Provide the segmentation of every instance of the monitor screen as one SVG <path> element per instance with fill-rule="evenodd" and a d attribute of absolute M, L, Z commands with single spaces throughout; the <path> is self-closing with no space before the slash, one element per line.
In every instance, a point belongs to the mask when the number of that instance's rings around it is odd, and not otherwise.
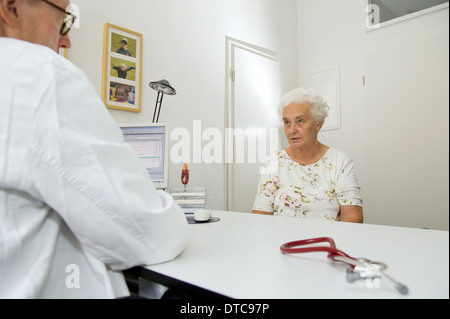
<path fill-rule="evenodd" d="M 130 125 L 120 125 L 123 133 L 125 142 L 129 143 L 136 152 L 138 156 L 142 161 L 156 188 L 161 189 L 166 189 L 168 186 L 168 148 L 169 134 L 167 124 L 132 124 Z"/>

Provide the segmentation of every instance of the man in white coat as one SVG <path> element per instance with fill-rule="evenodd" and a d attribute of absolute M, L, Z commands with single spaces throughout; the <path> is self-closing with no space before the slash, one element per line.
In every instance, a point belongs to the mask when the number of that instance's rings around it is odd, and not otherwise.
<path fill-rule="evenodd" d="M 55 52 L 59 47 L 70 48 L 71 43 L 67 34 L 73 22 L 72 17 L 64 12 L 69 0 L 0 0 L 0 298 L 115 298 L 129 295 L 121 270 L 138 265 L 162 263 L 176 258 L 184 249 L 188 235 L 187 223 L 183 212 L 166 193 L 157 191 L 137 156 L 123 140 L 121 131 L 114 122 L 83 72 Z"/>

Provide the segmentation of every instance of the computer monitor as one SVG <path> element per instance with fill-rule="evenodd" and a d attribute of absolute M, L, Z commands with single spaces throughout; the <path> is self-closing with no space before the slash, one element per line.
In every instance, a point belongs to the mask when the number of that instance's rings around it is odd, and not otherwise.
<path fill-rule="evenodd" d="M 142 161 L 156 188 L 159 189 L 164 189 L 168 188 L 168 175 L 169 139 L 168 124 L 125 124 L 119 126 L 122 130 L 125 141 L 130 144 Z"/>

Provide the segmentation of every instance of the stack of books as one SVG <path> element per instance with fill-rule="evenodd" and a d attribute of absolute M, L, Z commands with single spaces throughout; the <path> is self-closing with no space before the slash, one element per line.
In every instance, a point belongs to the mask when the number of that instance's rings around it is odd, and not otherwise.
<path fill-rule="evenodd" d="M 170 193 L 174 200 L 183 210 L 187 214 L 192 214 L 201 209 L 206 209 L 206 188 L 170 188 Z"/>

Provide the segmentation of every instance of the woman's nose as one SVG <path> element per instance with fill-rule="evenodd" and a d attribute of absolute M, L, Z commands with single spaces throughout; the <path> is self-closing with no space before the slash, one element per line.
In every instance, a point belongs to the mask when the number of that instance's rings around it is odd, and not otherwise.
<path fill-rule="evenodd" d="M 290 126 L 288 131 L 291 135 L 296 133 L 297 132 L 297 128 L 296 125 L 292 125 Z"/>

